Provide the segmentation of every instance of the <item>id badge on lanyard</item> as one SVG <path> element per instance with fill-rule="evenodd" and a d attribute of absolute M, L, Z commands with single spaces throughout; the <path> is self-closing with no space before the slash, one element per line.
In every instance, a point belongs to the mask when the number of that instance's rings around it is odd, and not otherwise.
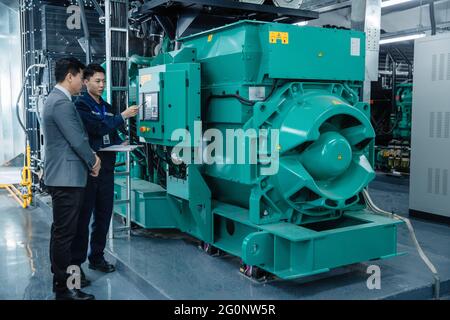
<path fill-rule="evenodd" d="M 110 144 L 110 139 L 109 134 L 105 135 L 103 137 L 103 145 L 110 145 L 111 143 Z"/>
<path fill-rule="evenodd" d="M 103 136 L 103 144 L 104 146 L 112 144 L 111 143 L 109 134 Z M 102 107 L 102 113 L 95 105 L 95 107 L 100 115 L 101 113 L 102 121 L 105 118 L 106 114 L 106 109 L 104 104 Z"/>

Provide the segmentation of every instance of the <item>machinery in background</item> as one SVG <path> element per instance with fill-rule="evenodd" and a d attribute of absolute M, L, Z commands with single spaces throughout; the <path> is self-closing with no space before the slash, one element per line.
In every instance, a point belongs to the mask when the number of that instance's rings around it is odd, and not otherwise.
<path fill-rule="evenodd" d="M 393 172 L 397 172 L 401 174 L 408 174 L 410 169 L 411 139 L 411 125 L 412 97 L 413 85 L 410 83 L 404 83 L 397 85 L 397 93 L 395 99 L 395 112 L 390 115 L 390 128 L 388 132 L 392 137 L 392 138 L 387 145 L 376 145 L 376 168 L 384 171 Z"/>
<path fill-rule="evenodd" d="M 393 134 L 394 139 L 410 140 L 411 134 L 411 121 L 412 103 L 413 85 L 410 83 L 403 83 L 397 86 L 396 103 L 397 111 L 396 109 L 396 114 L 391 116 L 391 127 L 394 127 Z"/>
<path fill-rule="evenodd" d="M 412 50 L 408 45 L 401 47 L 394 45 L 383 48 L 379 57 L 384 60 L 384 69 L 379 71 L 380 76 L 379 81 L 372 84 L 372 100 L 371 98 L 372 111 L 371 120 L 376 132 L 375 155 L 375 168 L 387 173 L 397 175 L 409 175 L 410 165 L 411 141 L 411 122 L 412 92 L 413 88 L 412 79 L 412 75 L 413 69 L 411 60 Z M 382 61 L 379 66 L 383 66 Z"/>
<path fill-rule="evenodd" d="M 449 143 L 450 135 L 450 58 L 450 34 L 442 34 L 421 39 L 415 41 L 415 56 L 413 101 L 412 128 L 412 153 L 409 206 L 411 215 L 427 218 L 437 218 L 450 223 L 449 159 L 450 155 Z"/>
<path fill-rule="evenodd" d="M 85 63 L 88 50 L 92 62 L 104 61 L 105 57 L 104 26 L 99 23 L 99 14 L 92 8 L 87 8 L 81 12 L 83 22 L 79 26 L 71 25 L 76 20 L 70 19 L 75 12 L 68 7 L 73 3 L 69 1 L 43 0 L 20 0 L 20 9 L 21 49 L 23 53 L 22 62 L 22 69 L 25 75 L 26 70 L 36 64 L 45 65 L 45 68 L 34 69 L 30 74 L 23 78 L 27 80 L 23 91 L 24 113 L 19 112 L 25 128 L 30 150 L 30 159 L 29 172 L 31 172 L 32 190 L 44 191 L 40 179 L 42 175 L 43 161 L 45 157 L 43 150 L 44 139 L 40 129 L 41 118 L 40 114 L 46 98 L 55 85 L 54 72 L 55 61 L 70 54 Z M 92 36 L 86 36 L 84 21 L 88 26 Z M 89 41 L 85 42 L 87 37 Z"/>
<path fill-rule="evenodd" d="M 369 121 L 370 107 L 359 100 L 358 92 L 364 79 L 364 33 L 252 21 L 241 21 L 179 39 L 175 50 L 164 52 L 151 59 L 150 66 L 139 70 L 136 91 L 138 102 L 143 105 L 137 126 L 140 141 L 144 143 L 149 179 L 134 178 L 131 202 L 132 222 L 149 229 L 176 228 L 202 241 L 204 250 L 209 253 L 221 251 L 242 258 L 241 272 L 257 278 L 263 272 L 285 279 L 292 279 L 324 272 L 336 267 L 373 259 L 398 256 L 396 238 L 398 220 L 372 214 L 366 207 L 362 191 L 375 176 L 370 159 L 375 133 Z M 240 139 L 233 135 L 234 145 L 225 151 L 222 161 L 206 164 L 202 156 L 214 143 L 211 137 L 205 138 L 208 128 L 224 134 L 229 130 L 257 133 Z M 125 181 L 119 178 L 115 182 L 118 199 L 126 199 Z M 255 163 L 249 162 L 252 146 L 269 153 L 264 156 L 259 152 Z M 245 164 L 235 164 L 237 154 L 244 154 Z M 270 175 L 264 172 L 276 164 L 280 168 Z M 116 210 L 125 216 L 125 205 L 117 205 Z M 271 133 L 279 132 L 278 143 Z M 194 160 L 200 154 L 200 163 Z"/>

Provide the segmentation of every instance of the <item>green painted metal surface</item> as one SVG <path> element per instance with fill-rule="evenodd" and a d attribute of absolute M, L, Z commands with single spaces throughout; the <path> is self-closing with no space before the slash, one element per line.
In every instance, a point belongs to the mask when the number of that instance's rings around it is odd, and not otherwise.
<path fill-rule="evenodd" d="M 215 245 L 229 253 L 241 256 L 247 264 L 260 267 L 284 279 L 289 279 L 312 275 L 328 271 L 332 268 L 367 260 L 387 258 L 398 255 L 396 244 L 397 225 L 399 221 L 393 222 L 392 219 L 374 215 L 366 211 L 347 212 L 341 219 L 333 221 L 327 224 L 318 223 L 299 226 L 281 221 L 277 223 L 261 225 L 255 225 L 248 222 L 248 213 L 239 208 L 225 204 L 217 203 L 214 210 L 215 218 Z"/>
<path fill-rule="evenodd" d="M 131 215 L 132 221 L 144 228 L 154 229 L 163 228 L 177 228 L 178 224 L 175 218 L 176 214 L 179 210 L 174 203 L 169 202 L 165 190 L 158 185 L 139 179 L 132 179 Z M 127 198 L 126 191 L 126 182 L 125 178 L 119 178 L 115 177 L 115 198 L 118 200 Z M 126 204 L 121 204 L 116 206 L 115 204 L 114 211 L 126 218 Z"/>
<path fill-rule="evenodd" d="M 200 65 L 197 63 L 173 63 L 142 69 L 139 72 L 139 104 L 145 104 L 141 109 L 138 124 L 139 132 L 142 137 L 153 143 L 162 144 L 171 146 L 175 145 L 180 141 L 172 139 L 172 133 L 177 129 L 186 129 L 194 126 L 194 121 L 200 120 Z M 157 99 L 156 105 L 149 106 L 150 101 L 146 101 L 145 94 L 154 94 L 153 99 Z M 189 55 L 186 59 L 194 59 L 195 51 L 189 50 Z M 155 116 L 151 118 L 151 108 L 156 107 L 159 109 L 155 111 Z M 188 56 L 182 49 L 175 57 L 180 56 Z"/>
<path fill-rule="evenodd" d="M 237 23 L 181 39 L 181 50 L 163 53 L 149 61 L 150 67 L 139 70 L 138 85 L 140 103 L 145 102 L 138 124 L 138 135 L 149 144 L 157 159 L 153 183 L 143 181 L 142 187 L 133 190 L 133 220 L 146 228 L 175 227 L 242 259 L 245 264 L 257 266 L 282 278 L 289 279 L 320 273 L 336 267 L 357 262 L 397 255 L 396 236 L 398 221 L 369 214 L 359 193 L 375 176 L 372 166 L 374 131 L 369 121 L 370 112 L 368 104 L 360 102 L 358 92 L 364 79 L 365 36 L 360 32 L 247 21 Z M 247 159 L 244 164 L 218 163 L 172 164 L 172 148 L 181 141 L 189 142 L 189 136 L 172 137 L 173 130 L 186 129 L 192 132 L 196 120 L 202 120 L 202 131 L 213 129 L 225 134 L 229 130 L 241 130 L 244 136 L 236 135 L 233 147 L 226 150 L 223 159 L 235 160 L 239 153 Z M 272 162 L 263 158 L 250 162 L 250 147 L 263 132 L 269 135 L 267 155 Z M 212 140 L 198 140 L 191 136 L 192 151 L 212 144 Z M 264 170 L 276 163 L 279 169 L 267 176 Z M 123 186 L 117 183 L 117 195 L 123 194 Z M 279 133 L 277 142 L 271 133 Z"/>
<path fill-rule="evenodd" d="M 396 96 L 396 102 L 397 110 L 396 115 L 391 118 L 391 124 L 394 128 L 393 133 L 393 137 L 397 139 L 401 139 L 410 140 L 411 136 L 411 122 L 412 102 L 413 86 L 411 83 L 399 84 Z"/>
<path fill-rule="evenodd" d="M 266 75 L 270 78 L 295 79 L 358 81 L 364 81 L 365 41 L 365 36 L 363 32 L 326 29 L 311 27 L 301 27 L 284 24 L 249 21 L 242 21 L 236 23 L 180 39 L 184 46 L 190 48 L 196 48 L 198 52 L 198 59 L 202 61 L 202 66 L 205 70 L 205 84 L 212 84 L 238 82 L 250 83 L 252 82 L 261 83 Z M 216 66 L 231 66 L 228 68 L 221 68 Z"/>

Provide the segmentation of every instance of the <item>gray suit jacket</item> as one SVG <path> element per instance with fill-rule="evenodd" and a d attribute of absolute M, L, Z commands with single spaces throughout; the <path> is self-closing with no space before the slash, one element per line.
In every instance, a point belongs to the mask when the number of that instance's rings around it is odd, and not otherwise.
<path fill-rule="evenodd" d="M 96 161 L 94 154 L 89 144 L 88 136 L 74 104 L 61 90 L 54 88 L 46 100 L 43 111 L 42 120 L 42 126 L 44 137 L 45 156 L 44 165 L 44 183 L 48 186 L 71 187 L 85 187 L 87 182 L 87 177 Z"/>

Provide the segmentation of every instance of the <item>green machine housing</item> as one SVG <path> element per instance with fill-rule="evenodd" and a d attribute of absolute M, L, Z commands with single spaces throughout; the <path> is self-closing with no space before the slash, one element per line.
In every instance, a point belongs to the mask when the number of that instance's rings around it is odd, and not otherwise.
<path fill-rule="evenodd" d="M 241 258 L 245 265 L 257 267 L 281 278 L 290 279 L 321 273 L 336 267 L 374 259 L 397 256 L 397 220 L 373 214 L 367 210 L 361 192 L 375 176 L 372 166 L 374 131 L 369 120 L 369 105 L 359 100 L 359 91 L 364 80 L 365 34 L 360 32 L 249 21 L 240 22 L 180 39 L 181 49 L 159 55 L 152 60 L 150 67 L 139 70 L 137 98 L 143 105 L 138 123 L 138 136 L 154 148 L 171 152 L 180 142 L 195 152 L 213 142 L 190 135 L 172 135 L 175 129 L 194 131 L 200 127 L 201 131 L 215 129 L 224 134 L 229 130 L 256 131 L 258 136 L 249 136 L 234 145 L 234 151 L 223 156 L 228 159 L 243 150 L 249 156 L 249 148 L 264 130 L 269 137 L 268 160 L 263 158 L 239 164 L 234 162 L 166 164 L 166 185 L 160 186 L 157 179 L 150 181 L 134 179 L 132 219 L 144 228 L 177 228 L 214 247 Z M 115 186 L 119 196 L 124 196 L 124 187 L 119 180 Z M 278 170 L 269 174 L 262 173 L 275 163 Z M 272 138 L 271 132 L 278 132 L 278 139 Z M 120 205 L 117 210 L 124 213 Z"/>
<path fill-rule="evenodd" d="M 396 87 L 398 87 L 396 95 L 396 105 L 397 109 L 395 114 L 391 116 L 391 126 L 394 127 L 393 132 L 393 137 L 396 139 L 402 139 L 410 141 L 411 137 L 411 123 L 412 107 L 413 87 L 413 83 L 402 83 Z"/>

